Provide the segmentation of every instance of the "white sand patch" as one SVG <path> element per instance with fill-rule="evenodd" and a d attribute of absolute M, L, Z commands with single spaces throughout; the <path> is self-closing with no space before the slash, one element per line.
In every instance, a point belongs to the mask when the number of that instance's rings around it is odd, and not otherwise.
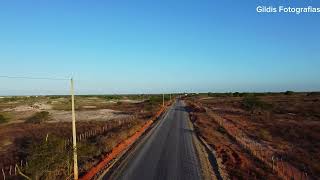
<path fill-rule="evenodd" d="M 108 109 L 102 109 L 98 110 L 92 110 L 76 111 L 76 120 L 79 121 L 89 121 L 93 120 L 100 121 L 105 121 L 113 119 L 122 119 L 129 118 L 132 116 L 130 115 L 121 113 L 120 111 L 116 111 Z M 63 111 L 51 110 L 49 111 L 53 120 L 53 122 L 67 122 L 71 121 L 71 111 Z"/>
<path fill-rule="evenodd" d="M 98 107 L 96 106 L 82 106 L 82 108 L 87 109 L 93 109 Z"/>
<path fill-rule="evenodd" d="M 18 106 L 13 108 L 9 108 L 3 109 L 4 112 L 8 112 L 12 111 L 19 112 L 30 111 L 34 111 L 37 109 L 31 106 L 21 105 L 22 106 Z"/>
<path fill-rule="evenodd" d="M 39 103 L 35 103 L 35 104 L 30 106 L 26 105 L 22 105 L 12 108 L 7 108 L 2 110 L 5 112 L 10 112 L 12 111 L 17 112 L 21 112 L 32 111 L 36 112 L 45 110 L 49 110 L 52 109 L 52 106 L 47 104 Z"/>
<path fill-rule="evenodd" d="M 141 103 L 145 101 L 141 100 L 134 100 L 127 99 L 123 100 L 119 100 L 119 102 L 133 103 Z"/>

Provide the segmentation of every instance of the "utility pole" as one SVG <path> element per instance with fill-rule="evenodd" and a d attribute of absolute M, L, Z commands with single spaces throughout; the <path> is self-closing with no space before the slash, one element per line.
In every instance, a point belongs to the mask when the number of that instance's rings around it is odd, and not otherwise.
<path fill-rule="evenodd" d="M 165 106 L 164 103 L 164 92 L 163 95 L 163 108 Z"/>
<path fill-rule="evenodd" d="M 74 93 L 74 82 L 72 77 L 71 80 L 71 92 L 72 108 L 72 126 L 73 142 L 73 152 L 74 168 L 74 179 L 77 180 L 78 180 L 78 171 L 77 154 L 76 137 L 76 132 L 75 115 L 75 110 Z"/>

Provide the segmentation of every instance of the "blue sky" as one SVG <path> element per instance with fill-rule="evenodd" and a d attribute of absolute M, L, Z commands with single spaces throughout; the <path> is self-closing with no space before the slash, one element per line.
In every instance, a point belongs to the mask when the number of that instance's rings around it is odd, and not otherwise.
<path fill-rule="evenodd" d="M 1 68 L 0 75 L 46 77 L 66 77 L 75 76 L 77 93 L 85 94 L 106 93 L 153 93 L 190 91 L 201 92 L 250 91 L 313 91 L 320 90 L 320 35 L 320 14 L 259 14 L 255 12 L 256 5 L 288 5 L 300 7 L 310 5 L 320 8 L 320 2 L 308 0 L 264 0 L 237 1 L 231 0 L 220 1 L 216 0 L 163 0 L 159 1 L 147 0 L 89 0 L 50 0 L 0 0 L 0 56 Z M 7 79 L 0 78 L 0 94 L 53 94 L 68 93 L 68 82 L 57 81 Z"/>

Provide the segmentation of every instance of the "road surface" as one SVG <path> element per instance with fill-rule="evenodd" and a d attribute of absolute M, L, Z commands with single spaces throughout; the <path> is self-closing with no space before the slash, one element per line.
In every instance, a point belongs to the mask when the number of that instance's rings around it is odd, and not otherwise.
<path fill-rule="evenodd" d="M 194 180 L 202 179 L 200 165 L 193 142 L 192 133 L 191 129 L 188 124 L 189 118 L 187 111 L 186 111 L 184 102 L 177 100 L 168 111 L 168 112 L 164 117 L 145 138 L 133 151 L 119 166 L 108 179 L 133 180 L 150 180 L 154 179 L 169 180 Z M 107 179 L 106 175 L 103 179 Z"/>

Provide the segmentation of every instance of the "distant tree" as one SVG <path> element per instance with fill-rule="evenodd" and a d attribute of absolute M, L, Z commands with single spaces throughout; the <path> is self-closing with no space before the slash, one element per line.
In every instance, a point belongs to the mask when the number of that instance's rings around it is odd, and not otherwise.
<path fill-rule="evenodd" d="M 235 92 L 234 91 L 233 96 L 236 97 L 240 96 L 240 93 L 239 92 Z"/>
<path fill-rule="evenodd" d="M 295 93 L 292 91 L 287 91 L 283 94 L 288 95 L 293 95 Z"/>

